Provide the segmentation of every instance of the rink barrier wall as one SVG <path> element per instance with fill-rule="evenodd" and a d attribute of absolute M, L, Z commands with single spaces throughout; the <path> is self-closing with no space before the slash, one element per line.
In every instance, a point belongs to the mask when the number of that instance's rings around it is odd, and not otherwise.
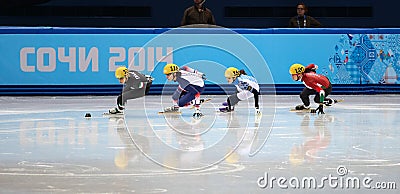
<path fill-rule="evenodd" d="M 119 95 L 123 87 L 120 85 L 45 85 L 47 86 L 39 85 L 28 85 L 24 86 L 18 85 L 14 85 L 4 86 L 0 85 L 0 95 L 5 96 L 69 96 L 92 95 L 106 96 L 111 95 Z M 395 84 L 391 85 L 371 84 L 367 85 L 355 84 L 334 84 L 332 94 L 335 95 L 363 95 L 386 94 L 400 94 L 400 85 Z M 298 95 L 303 90 L 304 86 L 300 84 L 276 84 L 276 85 L 260 84 L 261 95 Z M 202 93 L 205 95 L 228 95 L 235 92 L 235 86 L 223 84 L 219 85 L 211 84 L 206 86 L 206 90 Z M 148 95 L 171 95 L 176 90 L 177 86 L 175 85 L 169 85 L 153 84 Z"/>
<path fill-rule="evenodd" d="M 57 64 L 58 68 L 53 72 L 29 72 L 22 71 L 19 59 L 20 49 L 25 47 L 36 48 L 46 47 L 53 48 L 60 46 L 70 47 L 68 40 L 57 46 L 58 42 L 66 37 L 78 43 L 77 45 L 87 49 L 91 48 L 91 44 L 99 44 L 101 49 L 107 50 L 110 45 L 107 41 L 102 42 L 102 37 L 92 40 L 82 39 L 80 35 L 84 37 L 95 35 L 116 35 L 109 42 L 139 34 L 139 38 L 130 40 L 138 45 L 132 45 L 124 42 L 114 45 L 126 49 L 131 46 L 138 46 L 147 41 L 142 35 L 156 35 L 172 30 L 168 28 L 71 28 L 49 27 L 0 27 L 0 42 L 4 41 L 4 46 L 1 50 L 3 55 L 0 61 L 0 66 L 3 70 L 0 77 L 0 95 L 115 95 L 121 91 L 122 86 L 115 83 L 114 72 L 106 62 L 108 58 L 100 54 L 97 72 L 87 70 L 83 72 L 78 71 L 72 72 L 65 70 L 66 64 Z M 346 41 L 353 39 L 362 41 L 362 48 L 369 47 L 371 42 L 368 37 L 377 36 L 375 37 L 386 36 L 396 37 L 400 36 L 400 28 L 328 28 L 306 29 L 273 28 L 261 29 L 234 28 L 230 30 L 245 36 L 256 47 L 267 62 L 273 77 L 273 86 L 266 83 L 271 83 L 263 73 L 259 76 L 255 76 L 258 80 L 263 94 L 275 93 L 279 95 L 284 94 L 298 94 L 304 86 L 297 82 L 293 82 L 287 72 L 288 66 L 297 60 L 306 61 L 303 63 L 316 62 L 319 66 L 320 71 L 327 71 L 332 68 L 344 67 L 343 61 L 333 62 L 328 66 L 328 60 L 335 60 L 338 53 L 343 60 L 345 55 L 351 57 L 351 49 L 347 54 L 340 53 L 341 49 L 334 51 L 334 47 L 340 43 L 338 37 L 345 38 Z M 369 67 L 368 72 L 358 72 L 355 62 L 351 58 L 347 66 L 352 66 L 348 73 L 358 76 L 351 79 L 346 75 L 338 78 L 338 70 L 329 72 L 327 76 L 331 79 L 334 86 L 333 94 L 400 94 L 399 58 L 397 51 L 398 45 L 391 49 L 391 56 L 396 58 L 388 58 L 385 54 L 381 56 L 374 55 L 374 64 L 369 64 L 370 59 L 364 60 L 366 67 Z M 165 79 L 161 72 L 155 69 L 155 81 L 149 93 L 155 95 L 172 93 L 176 87 L 172 85 L 164 85 Z M 392 67 L 392 63 L 396 74 L 397 81 L 393 84 L 380 80 L 382 77 L 381 72 L 375 75 L 366 73 L 384 69 L 388 66 Z M 205 94 L 225 94 L 221 87 L 230 92 L 235 90 L 228 86 L 212 84 L 206 82 L 206 89 Z M 198 29 L 203 33 L 226 33 L 226 29 L 218 28 L 209 28 L 195 29 L 181 28 L 174 33 L 196 33 Z M 281 54 L 276 45 L 280 46 L 284 50 L 295 45 L 304 45 L 305 55 L 296 55 L 292 52 Z M 207 76 L 215 83 L 226 83 L 220 72 L 207 72 Z M 295 37 L 296 35 L 314 35 L 319 38 L 334 37 L 328 40 L 328 44 L 318 42 L 310 43 L 310 36 Z M 185 64 L 200 59 L 191 56 L 184 60 L 177 54 L 174 58 L 174 62 Z M 276 40 L 276 36 L 280 37 L 293 34 L 296 42 Z M 34 68 L 34 58 L 29 58 L 29 67 Z M 260 66 L 256 65 L 254 70 L 256 74 Z M 74 39 L 67 35 L 75 35 L 79 38 Z M 53 41 L 47 41 L 47 35 L 51 37 Z M 378 55 L 378 46 L 373 52 Z M 144 73 L 152 73 L 147 68 Z M 272 44 L 272 50 L 267 44 Z M 53 35 L 66 35 L 58 37 Z M 230 65 L 235 63 L 225 62 Z M 30 35 L 25 37 L 18 35 Z M 390 50 L 385 47 L 384 51 Z M 277 51 L 270 53 L 273 49 Z M 223 57 L 222 61 L 227 61 Z M 120 63 L 116 65 L 124 65 Z"/>
<path fill-rule="evenodd" d="M 193 28 L 178 28 L 179 30 L 173 28 L 96 28 L 52 27 L 6 27 L 0 27 L 0 34 L 160 34 L 171 30 L 172 29 L 176 32 L 180 32 L 185 33 L 189 31 L 193 31 Z M 400 34 L 400 28 L 307 28 L 305 29 L 287 28 L 232 28 L 228 30 L 231 30 L 239 34 Z M 209 32 L 213 32 L 217 33 L 222 32 L 226 32 L 227 30 L 223 28 L 202 28 L 198 30 L 200 30 L 204 33 Z"/>

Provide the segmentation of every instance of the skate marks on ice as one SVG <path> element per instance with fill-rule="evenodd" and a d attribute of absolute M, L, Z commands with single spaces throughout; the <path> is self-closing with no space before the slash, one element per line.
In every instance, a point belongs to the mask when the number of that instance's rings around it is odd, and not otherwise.
<path fill-rule="evenodd" d="M 2 192 L 19 192 L 24 193 L 34 191 L 39 193 L 63 191 L 72 192 L 128 192 L 123 188 L 130 188 L 129 191 L 144 192 L 162 192 L 171 190 L 168 185 L 160 185 L 152 187 L 146 187 L 142 182 L 136 183 L 138 179 L 142 180 L 149 178 L 168 176 L 186 176 L 209 176 L 217 174 L 232 174 L 246 169 L 244 165 L 224 163 L 195 171 L 176 171 L 160 167 L 143 156 L 141 151 L 160 153 L 164 150 L 158 150 L 157 145 L 151 142 L 152 138 L 148 128 L 141 123 L 146 120 L 139 116 L 135 122 L 135 127 L 129 132 L 125 127 L 125 118 L 101 117 L 102 111 L 109 107 L 106 102 L 104 107 L 93 109 L 96 104 L 86 105 L 86 100 L 74 97 L 66 101 L 67 107 L 73 109 L 71 105 L 78 101 L 77 110 L 58 111 L 50 109 L 46 110 L 41 107 L 41 113 L 31 111 L 20 114 L 11 107 L 7 107 L 7 113 L 1 111 L 0 126 L 1 145 L 0 154 L 3 158 L 0 164 L 0 174 L 2 178 Z M 87 112 L 91 112 L 93 117 L 86 119 L 82 116 Z M 185 155 L 180 155 L 181 162 L 187 162 Z M 102 185 L 98 183 L 110 181 L 114 184 Z M 167 155 L 173 158 L 178 155 L 174 153 Z M 144 145 L 139 147 L 132 143 L 132 139 L 139 145 Z M 9 111 L 14 112 L 13 116 L 7 116 Z M 29 107 L 29 99 L 24 106 Z M 114 103 L 113 97 L 109 103 Z M 48 102 L 44 102 L 40 107 Z"/>
<path fill-rule="evenodd" d="M 165 114 L 161 115 L 155 114 L 162 103 L 164 99 L 161 99 L 161 103 L 158 102 L 160 97 L 150 97 L 144 98 L 143 102 L 137 101 L 127 106 L 125 114 L 129 131 L 135 130 L 133 126 L 143 125 L 150 133 L 149 137 L 154 144 L 158 147 L 159 152 L 144 153 L 149 159 L 161 166 L 171 169 L 187 171 L 208 168 L 221 163 L 246 139 L 247 143 L 250 143 L 251 150 L 246 157 L 259 151 L 269 135 L 272 118 L 271 114 L 265 114 L 265 119 L 257 118 L 254 114 L 253 108 L 250 109 L 246 107 L 249 104 L 254 107 L 253 102 L 245 103 L 237 108 L 235 112 L 227 114 L 218 114 L 214 111 L 219 108 L 226 98 L 225 96 L 218 96 L 216 101 L 213 96 L 211 102 L 201 104 L 201 112 L 205 115 L 200 118 L 193 118 L 190 109 L 182 109 L 182 114 Z M 172 157 L 166 156 L 167 153 L 173 153 L 179 156 L 187 161 L 178 161 L 178 156 Z M 137 119 L 145 113 L 147 120 L 138 124 Z M 138 111 L 138 104 L 145 104 L 142 112 Z M 170 98 L 165 99 L 167 106 L 171 104 Z"/>
<path fill-rule="evenodd" d="M 399 97 L 393 96 L 345 96 L 346 101 L 328 108 L 325 116 L 287 112 L 288 108 L 298 103 L 298 96 L 280 96 L 274 117 L 273 129 L 266 143 L 254 157 L 247 156 L 252 145 L 261 145 L 260 130 L 256 131 L 256 123 L 251 109 L 238 107 L 233 114 L 215 114 L 212 103 L 217 104 L 215 98 L 202 111 L 207 115 L 200 121 L 192 121 L 190 111 L 181 115 L 165 117 L 157 114 L 161 107 L 158 101 L 150 100 L 151 104 L 144 113 L 131 120 L 104 117 L 100 114 L 116 101 L 113 97 L 104 97 L 97 100 L 87 97 L 43 98 L 27 97 L 15 99 L 6 97 L 3 106 L 5 110 L 0 112 L 0 155 L 2 159 L 0 163 L 0 173 L 2 177 L 2 191 L 26 193 L 31 191 L 40 192 L 66 191 L 71 192 L 146 192 L 179 191 L 181 186 L 195 181 L 207 191 L 214 191 L 224 185 L 240 193 L 254 193 L 260 190 L 254 182 L 267 171 L 272 176 L 290 177 L 294 175 L 301 177 L 306 172 L 311 176 L 326 175 L 334 172 L 338 165 L 345 165 L 349 171 L 349 176 L 370 176 L 378 181 L 397 180 L 400 160 L 398 153 L 400 133 L 398 129 L 400 112 Z M 181 168 L 190 170 L 172 170 L 156 164 L 143 155 L 143 152 L 149 154 L 163 164 L 176 169 Z M 214 146 L 225 152 L 220 155 L 208 153 L 206 149 Z M 219 164 L 201 168 L 222 155 L 226 157 Z M 261 120 L 261 128 L 265 123 L 264 116 L 270 117 L 265 110 L 274 109 L 269 106 L 263 106 L 263 116 Z M 93 114 L 91 119 L 82 118 L 87 111 Z M 214 144 L 223 136 L 226 144 Z M 240 142 L 239 147 L 232 146 L 229 142 Z M 205 180 L 218 180 L 218 186 Z M 213 123 L 212 128 L 208 130 L 208 123 Z M 101 181 L 113 184 L 101 185 Z M 216 98 L 222 102 L 226 97 Z M 43 106 L 49 104 L 57 104 L 57 106 Z M 187 128 L 175 127 L 180 125 Z M 245 114 L 249 116 L 244 120 Z M 156 180 L 154 184 L 150 180 Z"/>

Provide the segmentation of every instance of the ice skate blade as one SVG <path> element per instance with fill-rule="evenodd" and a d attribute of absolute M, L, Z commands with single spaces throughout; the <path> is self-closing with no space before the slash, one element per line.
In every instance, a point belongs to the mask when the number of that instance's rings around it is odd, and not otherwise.
<path fill-rule="evenodd" d="M 175 112 L 169 112 L 161 111 L 157 113 L 160 114 L 182 114 L 182 112 L 181 111 Z"/>
<path fill-rule="evenodd" d="M 311 108 L 309 109 L 297 110 L 293 108 L 289 110 L 291 111 L 290 112 L 305 113 L 311 113 L 315 111 L 316 110 Z"/>
<path fill-rule="evenodd" d="M 124 114 L 123 113 L 119 113 L 113 114 L 108 112 L 104 112 L 102 115 L 105 117 L 124 117 Z"/>

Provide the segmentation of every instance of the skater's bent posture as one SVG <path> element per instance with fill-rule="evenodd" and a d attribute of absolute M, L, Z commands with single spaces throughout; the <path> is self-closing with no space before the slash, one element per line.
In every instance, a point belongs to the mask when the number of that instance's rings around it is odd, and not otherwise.
<path fill-rule="evenodd" d="M 227 102 L 222 103 L 226 107 L 220 108 L 221 113 L 222 112 L 230 112 L 234 110 L 234 106 L 240 101 L 248 99 L 252 97 L 254 97 L 255 107 L 255 113 L 257 114 L 261 114 L 260 110 L 259 109 L 259 102 L 258 104 L 260 91 L 259 85 L 257 81 L 254 77 L 247 75 L 245 71 L 244 70 L 240 70 L 240 72 L 237 68 L 233 67 L 230 67 L 226 69 L 225 73 L 225 77 L 228 83 L 230 84 L 234 84 L 236 87 L 237 91 L 235 94 L 231 95 L 227 98 Z"/>
<path fill-rule="evenodd" d="M 111 114 L 123 113 L 124 108 L 125 104 L 129 99 L 133 99 L 145 96 L 149 91 L 152 83 L 153 78 L 149 77 L 151 76 L 144 75 L 136 71 L 132 70 L 129 71 L 126 67 L 121 66 L 117 68 L 115 72 L 115 76 L 119 81 L 120 83 L 124 85 L 123 89 L 120 95 L 118 95 L 117 100 L 117 107 L 110 109 L 109 112 Z"/>
<path fill-rule="evenodd" d="M 165 74 L 168 81 L 173 81 L 179 83 L 177 90 L 173 93 L 172 97 L 173 101 L 173 106 L 165 108 L 163 112 L 178 112 L 180 107 L 186 107 L 184 106 L 194 105 L 195 109 L 194 117 L 200 117 L 203 115 L 200 111 L 200 103 L 201 105 L 200 95 L 204 90 L 204 85 L 205 87 L 204 81 L 205 77 L 204 73 L 202 73 L 187 66 L 184 66 L 180 68 L 175 64 L 168 64 L 163 68 L 163 73 Z"/>
<path fill-rule="evenodd" d="M 334 103 L 334 100 L 326 97 L 332 92 L 332 86 L 328 78 L 322 75 L 316 73 L 317 65 L 311 64 L 306 67 L 300 64 L 294 64 L 290 67 L 289 71 L 294 81 L 302 81 L 306 87 L 303 90 L 300 94 L 300 97 L 303 103 L 303 104 L 296 106 L 295 109 L 298 110 L 310 109 L 310 104 L 309 95 L 315 95 L 314 101 L 320 105 L 317 109 L 318 113 L 324 114 L 323 108 L 323 104 L 330 106 Z"/>

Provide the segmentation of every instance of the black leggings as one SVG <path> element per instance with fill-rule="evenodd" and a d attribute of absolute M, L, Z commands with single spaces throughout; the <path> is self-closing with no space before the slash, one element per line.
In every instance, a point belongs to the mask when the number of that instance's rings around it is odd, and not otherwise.
<path fill-rule="evenodd" d="M 123 110 L 126 103 L 128 99 L 134 99 L 142 97 L 146 95 L 149 91 L 152 84 L 152 82 L 148 82 L 144 84 L 146 84 L 146 87 L 133 89 L 130 89 L 130 87 L 124 86 L 122 94 L 118 95 L 117 100 L 117 106 L 119 110 Z"/>
<path fill-rule="evenodd" d="M 315 89 L 310 89 L 306 87 L 306 89 L 305 87 L 301 93 L 300 92 L 300 97 L 302 101 L 305 106 L 309 106 L 310 104 L 309 96 L 311 95 L 315 95 L 314 100 L 315 103 L 320 103 L 320 97 L 319 93 L 314 90 Z M 324 89 L 325 94 L 325 98 L 326 97 L 330 94 L 332 90 L 332 86 L 330 85 L 328 88 Z M 327 99 L 329 99 L 328 97 Z"/>
<path fill-rule="evenodd" d="M 237 96 L 237 92 L 236 94 L 234 94 L 228 97 L 227 100 L 228 106 L 228 110 L 232 110 L 232 107 L 236 105 L 240 100 Z M 252 92 L 254 94 L 254 98 L 255 108 L 259 109 L 259 94 L 260 94 L 257 90 L 253 89 Z"/>

